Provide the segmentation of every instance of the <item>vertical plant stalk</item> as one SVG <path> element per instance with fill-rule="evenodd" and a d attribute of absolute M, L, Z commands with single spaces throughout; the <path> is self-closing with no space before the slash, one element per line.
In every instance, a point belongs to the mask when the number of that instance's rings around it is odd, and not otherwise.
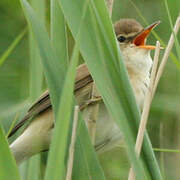
<path fill-rule="evenodd" d="M 91 97 L 90 101 L 94 102 L 96 102 L 91 104 L 87 107 L 89 112 L 86 112 L 89 114 L 88 118 L 86 122 L 87 122 L 87 125 L 92 144 L 96 143 L 95 142 L 96 127 L 96 123 L 98 118 L 99 106 L 99 102 L 100 102 L 99 100 L 95 101 L 100 97 L 100 95 L 97 90 L 95 83 L 93 83 L 92 91 L 91 96 Z"/>
<path fill-rule="evenodd" d="M 144 105 L 143 113 L 142 113 L 140 126 L 139 129 L 136 144 L 135 149 L 137 153 L 138 157 L 139 155 L 141 150 L 144 134 L 142 130 L 141 129 L 144 125 L 145 128 L 146 125 L 147 120 L 150 106 L 151 102 L 157 88 L 157 86 L 161 77 L 162 74 L 167 61 L 172 48 L 174 43 L 175 37 L 177 34 L 180 27 L 180 16 L 178 16 L 172 33 L 170 37 L 169 41 L 162 59 L 161 63 L 157 72 L 156 77 L 153 75 L 153 71 L 152 69 L 151 80 L 149 90 L 147 93 Z M 128 180 L 133 180 L 135 179 L 135 175 L 132 169 L 131 167 Z M 157 44 L 156 47 L 155 57 L 154 58 L 156 58 L 157 48 Z M 154 76 L 154 80 L 152 82 L 152 76 Z M 155 62 L 155 60 L 157 59 L 154 59 L 154 64 Z M 147 99 L 149 99 L 149 103 L 148 101 Z M 142 122 L 143 119 L 144 122 Z M 145 130 L 144 128 L 144 132 L 145 132 Z M 145 104 L 148 103 L 147 105 Z M 145 121 L 144 119 L 145 117 Z M 142 123 L 142 127 L 141 126 Z M 141 132 L 139 131 L 141 130 Z M 151 97 L 148 97 L 149 96 Z"/>
<path fill-rule="evenodd" d="M 160 49 L 160 45 L 159 41 L 157 41 L 156 46 L 155 54 L 153 64 L 150 80 L 150 84 L 148 89 L 147 90 L 144 103 L 143 111 L 141 116 L 141 120 L 140 123 L 137 137 L 135 146 L 135 150 L 137 154 L 138 158 L 139 156 L 141 151 L 144 135 L 146 129 L 146 125 L 148 120 L 149 112 L 153 96 L 153 88 L 154 82 L 156 75 L 158 64 Z M 134 180 L 135 178 L 135 174 L 132 168 L 130 170 L 128 179 L 130 180 Z"/>
<path fill-rule="evenodd" d="M 114 0 L 106 0 L 106 3 L 109 10 L 109 14 L 111 18 L 112 15 L 112 12 Z"/>
<path fill-rule="evenodd" d="M 72 174 L 73 165 L 74 155 L 75 146 L 76 136 L 77 128 L 78 120 L 79 106 L 75 106 L 74 111 L 74 118 L 72 132 L 71 143 L 69 149 L 69 157 L 67 167 L 67 171 L 66 180 L 71 180 Z"/>
<path fill-rule="evenodd" d="M 157 73 L 154 86 L 153 89 L 153 95 L 154 95 L 157 88 L 157 86 L 162 74 L 167 61 L 172 48 L 175 40 L 175 36 L 176 36 L 179 30 L 180 26 L 180 14 L 177 18 L 173 31 L 171 35 L 167 46 L 164 53 L 162 60 Z"/>

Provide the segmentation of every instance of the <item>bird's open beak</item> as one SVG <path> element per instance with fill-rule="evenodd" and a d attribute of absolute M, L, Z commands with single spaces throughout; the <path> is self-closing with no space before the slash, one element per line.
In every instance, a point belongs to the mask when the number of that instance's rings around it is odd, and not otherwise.
<path fill-rule="evenodd" d="M 158 25 L 159 25 L 160 21 L 156 21 L 158 22 L 155 22 L 149 26 L 145 28 L 134 38 L 133 43 L 134 44 L 140 48 L 142 48 L 152 50 L 156 48 L 156 46 L 150 45 L 146 45 L 146 39 L 152 30 L 153 29 Z"/>

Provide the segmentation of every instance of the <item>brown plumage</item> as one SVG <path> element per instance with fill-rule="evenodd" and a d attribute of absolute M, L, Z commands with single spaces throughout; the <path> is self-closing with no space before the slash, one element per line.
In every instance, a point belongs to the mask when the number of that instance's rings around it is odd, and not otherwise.
<path fill-rule="evenodd" d="M 135 20 L 136 19 L 120 19 L 119 21 L 115 23 L 114 27 L 116 35 L 118 36 L 120 34 L 126 34 L 137 33 L 143 30 L 143 29 L 142 25 Z"/>
<path fill-rule="evenodd" d="M 11 131 L 8 137 L 10 137 L 20 128 L 26 123 L 27 120 L 31 118 L 42 113 L 51 108 L 52 108 L 50 100 L 49 92 L 47 91 L 43 93 L 39 98 L 30 108 L 25 116 Z M 77 71 L 75 83 L 74 93 L 78 93 L 78 89 L 79 90 L 88 85 L 92 84 L 93 80 L 90 74 L 86 65 L 84 63 L 77 68 Z"/>

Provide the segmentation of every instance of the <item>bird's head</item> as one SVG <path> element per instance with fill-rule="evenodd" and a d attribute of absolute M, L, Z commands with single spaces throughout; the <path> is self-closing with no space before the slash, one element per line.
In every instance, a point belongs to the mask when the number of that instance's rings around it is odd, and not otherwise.
<path fill-rule="evenodd" d="M 150 50 L 156 49 L 155 48 L 155 46 L 149 45 L 146 44 L 146 40 L 152 29 L 156 27 L 160 22 L 158 21 L 145 28 L 141 27 L 143 26 L 135 20 L 133 19 L 122 19 L 115 23 L 114 27 L 117 39 L 119 43 L 121 51 L 124 57 L 125 61 L 128 66 L 132 66 L 132 68 L 137 66 L 138 70 L 142 66 L 151 66 L 150 59 Z"/>
<path fill-rule="evenodd" d="M 146 40 L 152 29 L 156 27 L 160 22 L 161 21 L 157 21 L 145 28 L 141 27 L 143 26 L 135 20 L 133 19 L 122 19 L 115 23 L 115 32 L 118 40 L 120 44 L 121 47 L 126 46 L 130 45 L 130 46 L 142 49 L 146 49 L 151 50 L 155 49 L 155 46 L 150 45 L 146 45 Z"/>

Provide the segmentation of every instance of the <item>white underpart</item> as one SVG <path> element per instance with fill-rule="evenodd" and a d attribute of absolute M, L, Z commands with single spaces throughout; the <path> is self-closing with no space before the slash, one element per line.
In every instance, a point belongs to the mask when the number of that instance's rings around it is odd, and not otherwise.
<path fill-rule="evenodd" d="M 140 108 L 142 108 L 145 96 L 146 91 L 149 85 L 150 79 L 150 71 L 152 64 L 152 60 L 150 56 L 150 51 L 146 49 L 139 48 L 135 46 L 130 46 L 130 45 L 123 48 L 121 48 L 122 53 L 125 64 L 128 71 L 129 78 L 133 89 L 137 104 L 138 104 Z M 99 118 L 97 122 L 96 137 L 96 146 L 102 147 L 104 148 L 98 148 L 100 153 L 111 149 L 118 145 L 122 142 L 122 134 L 119 128 L 115 122 L 112 119 L 108 113 L 105 109 L 106 108 L 103 102 L 102 104 L 101 102 L 100 107 Z"/>
<path fill-rule="evenodd" d="M 142 108 L 146 91 L 148 86 L 149 86 L 150 80 L 150 72 L 152 64 L 152 59 L 150 55 L 150 50 L 144 49 L 145 48 L 140 48 L 136 46 L 131 46 L 129 45 L 122 49 L 122 52 L 124 59 L 125 64 L 127 68 L 130 81 L 135 95 L 136 101 L 140 108 Z"/>

